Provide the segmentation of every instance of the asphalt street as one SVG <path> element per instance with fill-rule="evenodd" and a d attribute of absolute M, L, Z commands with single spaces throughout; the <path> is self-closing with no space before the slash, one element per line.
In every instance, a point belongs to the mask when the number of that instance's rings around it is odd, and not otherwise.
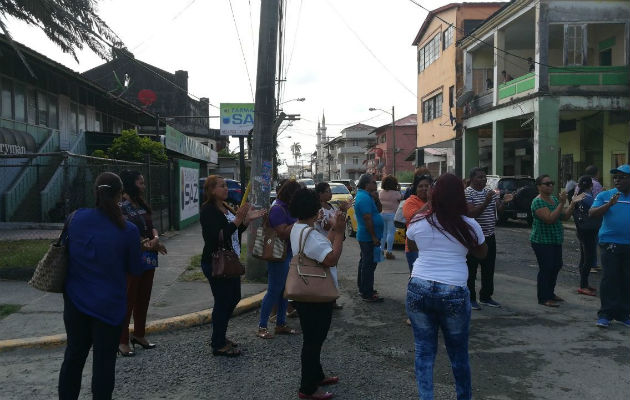
<path fill-rule="evenodd" d="M 630 391 L 630 329 L 614 322 L 608 330 L 596 329 L 595 321 L 600 299 L 577 295 L 577 244 L 574 231 L 565 231 L 564 259 L 565 264 L 558 281 L 557 294 L 567 300 L 559 309 L 549 309 L 536 303 L 536 261 L 528 241 L 529 228 L 513 224 L 497 229 L 498 256 L 494 298 L 504 306 L 497 309 L 485 307 L 480 311 L 473 311 L 470 342 L 474 399 L 603 399 L 626 400 Z M 213 357 L 208 346 L 211 326 L 204 326 L 155 334 L 150 338 L 159 345 L 155 350 L 140 350 L 135 358 L 118 358 L 115 398 L 163 399 L 296 399 L 299 381 L 301 336 L 284 336 L 265 341 L 254 336 L 258 321 L 258 312 L 250 312 L 232 319 L 228 332 L 230 338 L 240 343 L 244 355 L 236 359 Z M 395 251 L 396 259 L 379 264 L 376 275 L 376 287 L 386 300 L 382 304 L 363 303 L 356 294 L 356 267 L 359 251 L 355 238 L 347 238 L 339 267 L 342 289 L 340 301 L 344 308 L 334 313 L 332 326 L 322 354 L 322 364 L 327 372 L 340 376 L 340 383 L 330 388 L 340 399 L 418 399 L 414 374 L 414 348 L 411 328 L 405 325 L 405 293 L 408 271 L 402 250 Z M 47 399 L 55 397 L 59 369 L 63 356 L 63 347 L 44 349 L 21 349 L 0 353 L 0 383 L 2 399 Z M 455 399 L 449 360 L 441 343 L 435 366 L 436 399 Z M 82 398 L 90 398 L 91 355 L 84 371 Z M 591 286 L 598 287 L 599 273 L 592 276 Z M 299 321 L 289 319 L 290 324 L 297 327 Z"/>

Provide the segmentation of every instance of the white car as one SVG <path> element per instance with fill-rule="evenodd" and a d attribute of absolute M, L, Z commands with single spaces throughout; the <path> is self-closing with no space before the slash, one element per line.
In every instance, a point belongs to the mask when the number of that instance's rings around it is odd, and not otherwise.
<path fill-rule="evenodd" d="M 305 179 L 298 179 L 297 182 L 309 189 L 315 189 L 315 183 L 313 179 L 307 178 L 303 178 Z"/>

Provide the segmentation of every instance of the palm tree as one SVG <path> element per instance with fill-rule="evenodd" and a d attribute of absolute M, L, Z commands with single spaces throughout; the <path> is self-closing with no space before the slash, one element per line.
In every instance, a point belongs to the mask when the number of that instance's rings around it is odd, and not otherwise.
<path fill-rule="evenodd" d="M 297 159 L 300 157 L 301 153 L 301 144 L 297 142 L 295 142 L 291 145 L 290 149 L 294 157 L 295 161 L 295 165 L 297 166 Z"/>
<path fill-rule="evenodd" d="M 82 49 L 86 45 L 105 60 L 109 54 L 109 48 L 113 44 L 120 48 L 122 44 L 120 39 L 97 14 L 95 6 L 98 0 L 66 0 L 62 1 L 56 0 L 0 0 L 0 28 L 12 44 L 27 68 L 32 73 L 31 69 L 25 61 L 21 53 L 13 43 L 10 33 L 6 27 L 5 22 L 9 16 L 40 28 L 44 31 L 48 38 L 65 52 L 71 54 L 78 63 L 76 51 Z"/>

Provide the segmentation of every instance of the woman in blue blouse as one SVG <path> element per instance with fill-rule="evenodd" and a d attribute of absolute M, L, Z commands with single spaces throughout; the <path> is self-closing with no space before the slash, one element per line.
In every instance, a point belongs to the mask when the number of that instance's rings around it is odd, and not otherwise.
<path fill-rule="evenodd" d="M 58 389 L 60 399 L 75 399 L 79 396 L 83 368 L 89 351 L 93 349 L 92 388 L 93 398 L 110 399 L 114 388 L 116 353 L 122 326 L 126 313 L 126 291 L 127 273 L 138 275 L 143 271 L 140 262 L 140 235 L 135 225 L 125 220 L 118 205 L 122 195 L 122 182 L 115 173 L 105 172 L 98 176 L 95 183 L 96 207 L 91 209 L 79 209 L 72 215 L 68 228 L 68 244 L 69 262 L 64 294 L 64 323 L 67 335 L 67 344 L 60 372 Z"/>

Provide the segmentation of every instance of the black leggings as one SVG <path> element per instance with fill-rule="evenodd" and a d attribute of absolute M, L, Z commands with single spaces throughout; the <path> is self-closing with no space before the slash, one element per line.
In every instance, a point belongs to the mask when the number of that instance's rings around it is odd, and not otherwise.
<path fill-rule="evenodd" d="M 579 263 L 580 281 L 580 288 L 588 288 L 589 286 L 588 280 L 591 268 L 595 267 L 597 264 L 597 254 L 598 230 L 582 230 L 578 228 L 576 233 L 580 243 L 580 259 Z"/>

